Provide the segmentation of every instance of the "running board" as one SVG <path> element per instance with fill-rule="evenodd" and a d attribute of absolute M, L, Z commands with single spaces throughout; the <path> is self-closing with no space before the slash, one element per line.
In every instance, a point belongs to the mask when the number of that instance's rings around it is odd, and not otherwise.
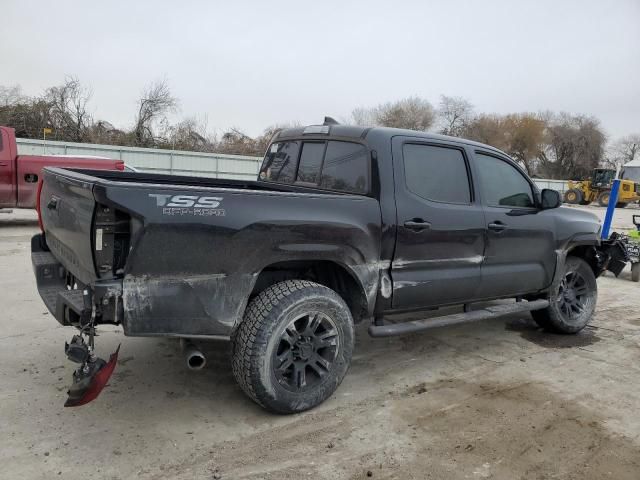
<path fill-rule="evenodd" d="M 549 306 L 548 300 L 535 300 L 533 301 L 523 301 L 512 303 L 489 306 L 482 309 L 419 320 L 383 325 L 371 325 L 368 330 L 371 337 L 384 337 L 400 335 L 464 323 L 495 318 L 511 314 L 525 312 L 542 309 Z"/>

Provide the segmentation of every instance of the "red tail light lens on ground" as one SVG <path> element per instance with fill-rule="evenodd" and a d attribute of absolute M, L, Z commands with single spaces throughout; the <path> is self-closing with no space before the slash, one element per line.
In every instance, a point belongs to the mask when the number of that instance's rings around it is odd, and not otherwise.
<path fill-rule="evenodd" d="M 107 383 L 115 368 L 117 361 L 120 345 L 119 345 L 115 352 L 111 354 L 109 361 L 94 374 L 86 390 L 79 395 L 75 394 L 73 398 L 70 396 L 64 404 L 65 407 L 74 407 L 86 404 L 97 398 Z"/>

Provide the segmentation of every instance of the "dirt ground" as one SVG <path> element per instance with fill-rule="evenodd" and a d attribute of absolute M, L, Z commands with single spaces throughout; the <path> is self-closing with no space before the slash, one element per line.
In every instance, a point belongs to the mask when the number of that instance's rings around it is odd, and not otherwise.
<path fill-rule="evenodd" d="M 105 357 L 121 343 L 120 360 L 110 384 L 96 401 L 82 408 L 62 408 L 73 367 L 65 358 L 62 348 L 74 330 L 57 325 L 38 297 L 30 265 L 29 239 L 38 230 L 34 212 L 17 211 L 11 214 L 0 213 L 0 423 L 0 478 L 143 479 L 316 479 L 484 479 L 640 479 L 640 285 L 630 281 L 628 269 L 618 278 L 606 276 L 598 280 L 600 292 L 597 313 L 592 325 L 576 336 L 549 335 L 538 330 L 528 315 L 442 329 L 406 337 L 372 340 L 360 326 L 352 368 L 335 395 L 315 410 L 295 416 L 270 415 L 247 399 L 233 381 L 226 343 L 207 343 L 208 367 L 197 373 L 186 369 L 176 341 L 165 339 L 127 338 L 117 328 L 105 328 L 97 340 L 97 351 Z M 636 207 L 616 212 L 615 228 L 631 228 L 631 213 L 640 213 Z M 601 214 L 605 210 L 592 207 L 588 210 Z"/>

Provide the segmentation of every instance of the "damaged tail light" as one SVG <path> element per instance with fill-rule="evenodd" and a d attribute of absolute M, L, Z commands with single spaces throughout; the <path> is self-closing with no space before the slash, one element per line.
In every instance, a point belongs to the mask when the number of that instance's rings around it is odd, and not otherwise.
<path fill-rule="evenodd" d="M 112 374 L 116 366 L 120 345 L 119 345 L 115 352 L 111 354 L 108 363 L 99 357 L 86 362 L 73 373 L 73 383 L 68 392 L 68 397 L 64 405 L 66 407 L 74 407 L 86 404 L 97 398 L 106 385 Z"/>

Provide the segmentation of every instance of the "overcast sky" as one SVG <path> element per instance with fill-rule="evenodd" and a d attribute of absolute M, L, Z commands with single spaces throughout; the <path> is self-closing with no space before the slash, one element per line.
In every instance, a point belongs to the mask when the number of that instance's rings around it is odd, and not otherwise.
<path fill-rule="evenodd" d="M 270 124 L 297 121 L 306 124 L 321 122 L 324 114 L 346 119 L 354 108 L 419 95 L 437 105 L 439 94 L 468 97 L 478 111 L 499 113 L 548 110 L 596 115 L 611 138 L 640 131 L 640 0 L 583 1 L 460 1 L 296 1 L 148 1 L 144 0 L 72 1 L 2 0 L 0 7 L 0 85 L 21 84 L 24 94 L 39 94 L 44 88 L 62 82 L 66 75 L 74 75 L 93 89 L 92 110 L 96 118 L 107 119 L 120 128 L 132 125 L 136 100 L 145 84 L 165 77 L 180 103 L 179 116 L 207 117 L 210 130 L 237 126 L 253 136 Z"/>

